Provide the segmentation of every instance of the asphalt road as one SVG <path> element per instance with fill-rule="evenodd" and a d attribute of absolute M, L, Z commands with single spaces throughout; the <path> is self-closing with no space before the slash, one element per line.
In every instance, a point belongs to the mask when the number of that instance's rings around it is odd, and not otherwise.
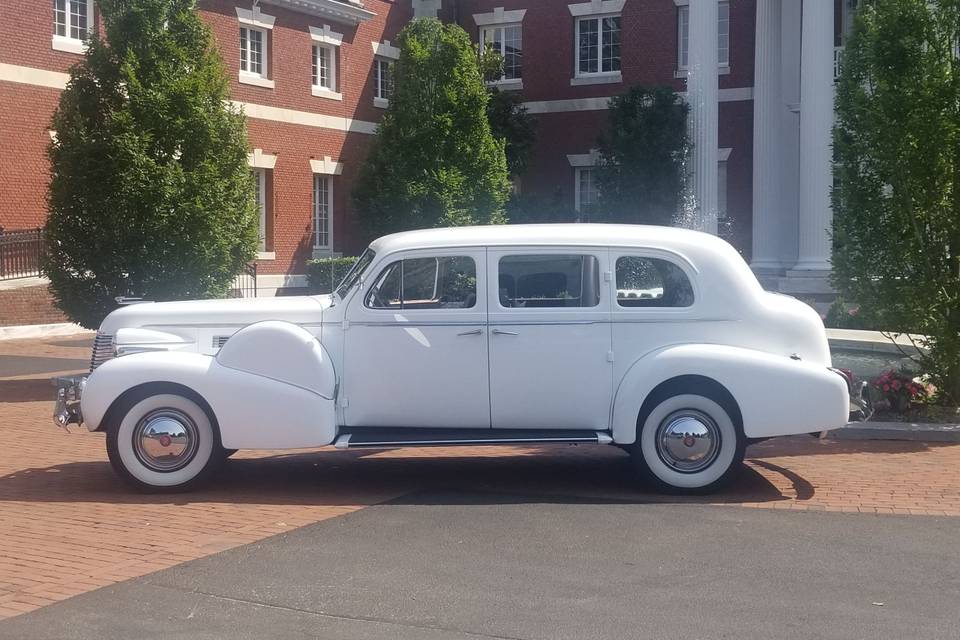
<path fill-rule="evenodd" d="M 525 639 L 724 638 L 958 638 L 960 618 L 960 557 L 956 552 L 960 523 L 956 518 L 880 516 L 688 505 L 621 503 L 531 496 L 454 492 L 415 495 L 99 590 L 0 623 L 0 638 L 15 639 L 246 638 L 411 639 L 521 638 Z"/>

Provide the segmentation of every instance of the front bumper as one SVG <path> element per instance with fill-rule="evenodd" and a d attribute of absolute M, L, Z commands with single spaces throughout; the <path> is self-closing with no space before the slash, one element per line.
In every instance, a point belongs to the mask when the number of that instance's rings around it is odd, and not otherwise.
<path fill-rule="evenodd" d="M 850 403 L 849 410 L 849 422 L 862 422 L 867 420 L 872 416 L 874 409 L 869 393 L 869 384 L 865 381 L 854 382 L 852 374 L 848 372 L 831 366 L 830 370 L 843 378 L 847 385 Z"/>
<path fill-rule="evenodd" d="M 55 425 L 66 430 L 70 424 L 83 424 L 83 419 L 81 411 L 81 399 L 87 378 L 86 374 L 79 376 L 66 376 L 54 378 L 52 382 L 56 389 L 56 402 L 53 416 L 53 420 Z"/>

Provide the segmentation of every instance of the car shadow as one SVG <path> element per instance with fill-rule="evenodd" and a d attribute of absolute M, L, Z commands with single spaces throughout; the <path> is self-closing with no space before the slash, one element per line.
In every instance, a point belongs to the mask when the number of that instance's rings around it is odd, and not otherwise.
<path fill-rule="evenodd" d="M 518 501 L 540 500 L 548 502 L 739 504 L 812 499 L 816 489 L 801 475 L 771 462 L 753 458 L 729 487 L 718 493 L 702 496 L 663 495 L 638 481 L 627 453 L 612 447 L 551 447 L 529 447 L 518 453 L 474 455 L 467 449 L 443 449 L 434 457 L 422 450 L 367 450 L 343 451 L 323 450 L 231 459 L 207 485 L 189 493 L 144 495 L 124 485 L 105 461 L 74 462 L 42 468 L 28 468 L 0 477 L 0 501 L 49 502 L 100 502 L 116 504 L 168 504 L 217 503 L 330 506 L 364 504 L 429 492 L 515 496 Z M 784 477 L 792 488 L 790 495 L 785 495 L 754 466 Z"/>

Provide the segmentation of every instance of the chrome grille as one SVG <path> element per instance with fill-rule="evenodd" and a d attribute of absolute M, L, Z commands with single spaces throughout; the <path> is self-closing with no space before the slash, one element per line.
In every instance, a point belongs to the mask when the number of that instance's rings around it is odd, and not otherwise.
<path fill-rule="evenodd" d="M 110 334 L 102 333 L 98 331 L 95 338 L 91 357 L 90 368 L 91 372 L 108 360 L 114 358 L 114 337 Z"/>
<path fill-rule="evenodd" d="M 219 335 L 221 336 L 213 336 L 212 341 L 212 347 L 216 349 L 222 348 L 229 338 L 230 336 Z"/>

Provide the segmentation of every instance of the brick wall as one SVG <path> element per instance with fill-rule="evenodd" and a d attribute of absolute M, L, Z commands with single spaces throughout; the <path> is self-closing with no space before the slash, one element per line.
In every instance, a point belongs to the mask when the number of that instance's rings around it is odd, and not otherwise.
<path fill-rule="evenodd" d="M 67 318 L 55 307 L 52 297 L 46 285 L 42 285 L 13 289 L 0 290 L 0 326 L 9 326 L 43 324 L 68 322 Z"/>

